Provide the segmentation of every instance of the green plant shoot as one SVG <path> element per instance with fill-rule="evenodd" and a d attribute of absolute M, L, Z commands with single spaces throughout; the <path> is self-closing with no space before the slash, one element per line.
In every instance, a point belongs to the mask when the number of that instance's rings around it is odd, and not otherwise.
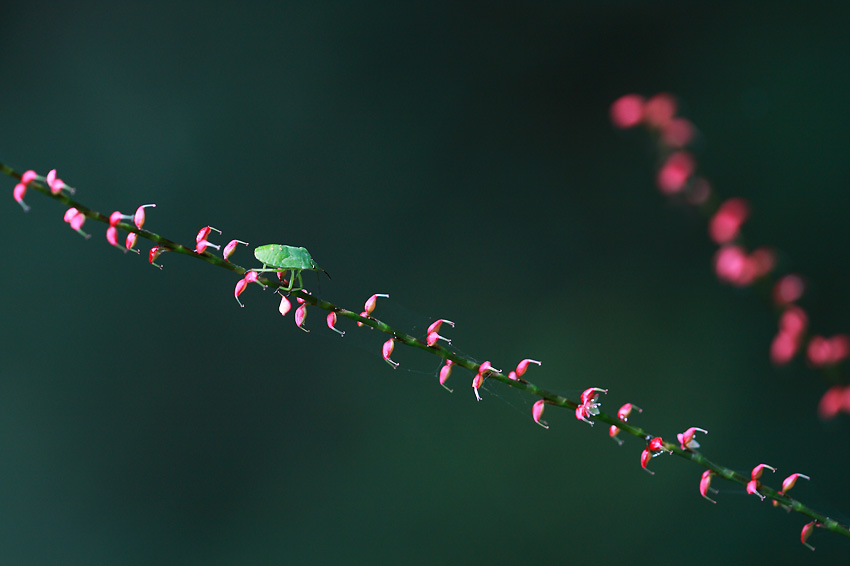
<path fill-rule="evenodd" d="M 282 273 L 286 271 L 292 271 L 287 287 L 281 288 L 285 291 L 291 291 L 297 277 L 299 285 L 296 290 L 304 288 L 301 274 L 302 270 L 322 271 L 330 278 L 328 272 L 316 264 L 308 251 L 303 247 L 296 247 L 280 244 L 267 244 L 255 248 L 254 253 L 257 260 L 263 263 L 263 268 L 250 270 L 257 272 L 275 272 Z"/>

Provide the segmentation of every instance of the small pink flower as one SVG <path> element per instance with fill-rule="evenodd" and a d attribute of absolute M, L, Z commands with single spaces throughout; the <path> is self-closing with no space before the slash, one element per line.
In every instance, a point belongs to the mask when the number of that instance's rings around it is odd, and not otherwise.
<path fill-rule="evenodd" d="M 399 364 L 390 358 L 394 348 L 395 341 L 392 337 L 384 343 L 382 349 L 382 355 L 383 359 L 395 369 L 397 368 Z"/>
<path fill-rule="evenodd" d="M 534 403 L 532 411 L 534 421 L 541 426 L 548 429 L 548 424 L 544 421 L 540 420 L 545 408 L 545 400 L 541 399 Z"/>
<path fill-rule="evenodd" d="M 716 243 L 721 244 L 726 244 L 737 238 L 741 227 L 749 215 L 749 205 L 743 198 L 731 198 L 722 203 L 710 220 L 709 225 L 709 234 Z"/>
<path fill-rule="evenodd" d="M 23 200 L 27 189 L 27 185 L 23 182 L 17 184 L 14 188 L 13 192 L 13 196 L 14 200 L 20 204 L 24 212 L 29 212 L 30 208 Z"/>
<path fill-rule="evenodd" d="M 449 324 L 450 326 L 454 327 L 456 323 L 443 319 L 438 319 L 429 326 L 427 332 L 426 343 L 428 346 L 432 346 L 437 342 L 435 341 L 442 339 L 451 345 L 451 340 L 439 335 L 438 332 L 443 323 Z"/>
<path fill-rule="evenodd" d="M 680 443 L 680 448 L 683 450 L 696 450 L 700 445 L 694 438 L 696 432 L 701 432 L 705 434 L 709 434 L 707 430 L 695 427 L 691 427 L 683 433 L 678 433 L 677 437 Z"/>
<path fill-rule="evenodd" d="M 480 365 L 477 372 L 483 376 L 486 376 L 486 374 L 493 373 L 501 373 L 501 370 L 496 369 L 492 367 L 491 363 L 487 360 Z"/>
<path fill-rule="evenodd" d="M 302 326 L 306 319 L 307 303 L 300 305 L 296 310 L 295 315 L 295 320 L 297 327 L 308 333 L 310 331 Z"/>
<path fill-rule="evenodd" d="M 335 312 L 331 310 L 326 318 L 328 327 L 332 330 L 340 335 L 341 337 L 344 336 L 345 332 L 335 328 L 335 325 L 337 321 L 337 316 Z"/>
<path fill-rule="evenodd" d="M 628 94 L 617 99 L 610 107 L 610 117 L 613 124 L 616 128 L 627 129 L 636 126 L 643 120 L 644 108 L 644 98 L 637 94 Z"/>
<path fill-rule="evenodd" d="M 807 355 L 810 363 L 816 367 L 824 367 L 834 365 L 846 359 L 850 353 L 850 336 L 846 335 L 838 335 L 828 338 L 816 335 L 810 339 L 807 349 Z"/>
<path fill-rule="evenodd" d="M 677 151 L 669 156 L 657 173 L 656 183 L 661 192 L 665 194 L 674 194 L 680 192 L 684 187 L 696 168 L 696 164 L 694 159 L 691 154 L 685 151 Z"/>
<path fill-rule="evenodd" d="M 528 368 L 529 364 L 535 364 L 541 367 L 542 362 L 536 360 L 530 359 L 524 359 L 520 361 L 516 368 L 516 375 L 521 377 L 525 374 Z"/>
<path fill-rule="evenodd" d="M 22 184 L 27 185 L 38 178 L 38 174 L 32 170 L 27 170 L 22 174 L 21 179 Z"/>
<path fill-rule="evenodd" d="M 389 298 L 389 294 L 374 294 L 368 298 L 364 305 L 364 311 L 366 312 L 366 316 L 370 315 L 376 307 L 377 299 L 380 298 Z"/>
<path fill-rule="evenodd" d="M 845 386 L 836 385 L 827 390 L 822 397 L 818 406 L 818 413 L 821 419 L 829 419 L 833 418 L 841 411 L 850 413 L 850 386 L 844 387 Z"/>
<path fill-rule="evenodd" d="M 439 382 L 441 386 L 442 386 L 450 392 L 453 392 L 452 389 L 448 388 L 445 384 L 451 373 L 454 362 L 450 359 L 446 359 L 446 363 L 441 367 L 439 375 Z"/>
<path fill-rule="evenodd" d="M 590 418 L 599 414 L 600 411 L 598 407 L 602 405 L 598 400 L 598 392 L 607 393 L 608 390 L 594 387 L 592 387 L 585 390 L 581 396 L 581 402 L 575 411 L 576 419 L 584 421 L 592 425 L 594 424 Z"/>
<path fill-rule="evenodd" d="M 656 473 L 647 468 L 648 463 L 654 455 L 652 451 L 647 447 L 642 452 L 640 457 L 641 467 L 646 471 L 652 475 Z"/>
<path fill-rule="evenodd" d="M 692 123 L 688 120 L 684 118 L 673 118 L 661 129 L 661 139 L 664 144 L 671 148 L 681 148 L 687 146 L 694 138 L 695 129 Z"/>
<path fill-rule="evenodd" d="M 672 120 L 676 113 L 678 104 L 673 96 L 668 93 L 658 93 L 649 99 L 645 104 L 643 109 L 645 122 L 655 128 L 662 129 Z"/>
<path fill-rule="evenodd" d="M 813 551 L 816 549 L 807 542 L 811 535 L 815 527 L 821 525 L 816 521 L 812 521 L 803 526 L 801 533 L 800 539 L 802 544 Z"/>
<path fill-rule="evenodd" d="M 145 214 L 144 209 L 148 207 L 155 207 L 155 204 L 148 204 L 146 205 L 142 205 L 138 207 L 133 215 L 125 215 L 116 210 L 110 215 L 109 222 L 110 226 L 115 226 L 122 220 L 132 220 L 138 229 L 142 229 L 145 221 Z"/>
<path fill-rule="evenodd" d="M 647 465 L 650 459 L 658 455 L 665 450 L 664 440 L 660 437 L 653 437 L 647 444 L 646 448 L 641 452 L 641 465 L 644 470 L 653 475 L 655 473 L 647 468 Z"/>
<path fill-rule="evenodd" d="M 138 249 L 133 249 L 137 241 L 137 234 L 134 232 L 129 232 L 125 240 L 125 247 L 130 251 L 132 251 L 138 254 L 140 253 Z"/>
<path fill-rule="evenodd" d="M 210 226 L 206 226 L 198 232 L 196 239 L 196 246 L 195 253 L 201 254 L 205 252 L 206 247 L 212 247 L 220 251 L 220 245 L 214 244 L 208 241 L 207 238 L 211 231 L 214 231 L 221 235 L 221 231 Z"/>
<path fill-rule="evenodd" d="M 624 441 L 616 436 L 620 433 L 620 428 L 615 425 L 611 425 L 609 428 L 609 437 L 616 441 L 621 447 L 623 445 Z"/>
<path fill-rule="evenodd" d="M 794 487 L 798 478 L 803 478 L 810 481 L 810 477 L 803 474 L 797 473 L 793 473 L 784 479 L 782 485 L 782 489 L 779 493 L 784 495 L 787 491 Z"/>
<path fill-rule="evenodd" d="M 483 400 L 479 393 L 479 389 L 483 384 L 484 376 L 479 372 L 474 376 L 472 384 L 473 389 L 476 397 L 478 401 Z"/>
<path fill-rule="evenodd" d="M 623 421 L 627 421 L 628 417 L 631 414 L 632 410 L 637 410 L 638 412 L 642 412 L 642 409 L 630 403 L 625 403 L 627 404 L 622 405 L 618 411 L 618 418 Z"/>
<path fill-rule="evenodd" d="M 106 233 L 106 238 L 109 244 L 121 250 L 126 253 L 127 249 L 122 246 L 118 243 L 117 238 L 117 228 L 114 226 L 108 226 Z"/>
<path fill-rule="evenodd" d="M 764 469 L 768 469 L 775 473 L 776 469 L 766 464 L 758 464 L 751 472 L 751 481 L 747 482 L 746 490 L 748 494 L 754 494 L 760 497 L 760 499 L 764 500 L 765 496 L 761 494 L 758 490 L 761 484 L 758 480 L 762 476 Z"/>
<path fill-rule="evenodd" d="M 240 294 L 244 291 L 248 284 L 252 282 L 256 283 L 265 289 L 268 287 L 259 281 L 257 273 L 253 271 L 248 271 L 241 280 L 237 283 L 234 291 L 234 295 L 241 308 L 244 306 L 238 298 Z"/>
<path fill-rule="evenodd" d="M 284 316 L 289 312 L 291 308 L 291 304 L 285 295 L 281 294 L 281 301 L 279 307 L 279 311 L 282 316 Z"/>
<path fill-rule="evenodd" d="M 161 265 L 155 263 L 156 259 L 164 252 L 169 251 L 167 248 L 160 246 L 155 246 L 150 249 L 148 259 L 150 264 L 159 268 L 159 269 L 163 269 Z"/>
<path fill-rule="evenodd" d="M 718 491 L 710 487 L 712 477 L 714 473 L 712 470 L 705 470 L 702 474 L 699 487 L 699 491 L 702 497 L 703 497 L 709 501 L 716 504 L 716 501 L 710 498 L 707 494 L 709 490 L 714 492 Z"/>
<path fill-rule="evenodd" d="M 45 178 L 46 182 L 50 189 L 52 194 L 56 194 L 60 193 L 63 189 L 72 195 L 76 190 L 68 186 L 61 180 L 63 179 L 58 178 L 56 173 L 56 169 L 52 169 Z"/>
<path fill-rule="evenodd" d="M 778 306 L 783 307 L 787 306 L 801 298 L 805 290 L 805 284 L 803 280 L 799 275 L 793 274 L 788 274 L 779 279 L 776 283 L 773 290 L 773 297 L 774 303 Z"/>
<path fill-rule="evenodd" d="M 222 254 L 224 260 L 229 262 L 229 258 L 234 252 L 238 244 L 248 245 L 249 243 L 233 239 L 225 247 Z"/>
<path fill-rule="evenodd" d="M 81 228 L 86 219 L 86 216 L 76 208 L 70 208 L 65 212 L 64 221 L 70 224 L 71 228 L 87 239 L 90 238 L 90 235 L 82 231 Z"/>

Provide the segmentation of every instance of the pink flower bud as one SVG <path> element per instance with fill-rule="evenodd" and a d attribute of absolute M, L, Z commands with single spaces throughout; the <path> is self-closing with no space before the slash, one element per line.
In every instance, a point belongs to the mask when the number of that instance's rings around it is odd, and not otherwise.
<path fill-rule="evenodd" d="M 46 182 L 50 189 L 52 194 L 57 194 L 64 189 L 69 193 L 73 194 L 75 191 L 74 189 L 66 185 L 61 179 L 57 177 L 56 169 L 54 169 L 49 172 L 45 178 Z"/>
<path fill-rule="evenodd" d="M 132 218 L 133 218 L 134 223 L 138 229 L 142 229 L 145 221 L 145 213 L 144 209 L 148 207 L 156 207 L 156 204 L 145 204 L 147 205 L 142 205 L 137 208 Z"/>
<path fill-rule="evenodd" d="M 159 269 L 163 269 L 161 265 L 155 263 L 156 259 L 164 252 L 168 251 L 168 249 L 161 246 L 155 246 L 150 249 L 148 259 L 150 264 L 159 268 Z"/>
<path fill-rule="evenodd" d="M 615 425 L 611 425 L 609 428 L 609 437 L 616 441 L 621 447 L 623 445 L 624 441 L 617 436 L 620 432 L 620 428 Z"/>
<path fill-rule="evenodd" d="M 75 208 L 69 208 L 64 215 L 64 221 L 70 224 L 71 228 L 87 239 L 91 236 L 90 235 L 82 231 L 81 228 L 86 219 L 85 215 Z"/>
<path fill-rule="evenodd" d="M 542 362 L 536 360 L 528 359 L 524 359 L 516 366 L 516 372 L 517 376 L 521 376 L 525 374 L 528 368 L 529 364 L 535 364 L 539 366 L 542 365 Z"/>
<path fill-rule="evenodd" d="M 476 397 L 478 401 L 481 401 L 482 399 L 479 393 L 479 389 L 483 384 L 484 377 L 480 371 L 473 378 L 472 386 Z"/>
<path fill-rule="evenodd" d="M 451 327 L 455 327 L 455 323 L 451 321 L 443 319 L 438 319 L 429 326 L 427 332 L 429 334 L 433 332 L 435 333 L 439 331 L 443 323 L 450 325 Z"/>
<path fill-rule="evenodd" d="M 298 327 L 306 332 L 309 332 L 309 330 L 303 327 L 303 325 L 306 319 L 307 305 L 303 304 L 297 308 L 295 314 L 295 322 Z"/>
<path fill-rule="evenodd" d="M 801 533 L 800 539 L 802 544 L 813 551 L 816 549 L 807 542 L 811 535 L 815 527 L 820 525 L 817 521 L 812 521 L 803 526 Z"/>
<path fill-rule="evenodd" d="M 762 476 L 764 469 L 768 469 L 775 473 L 776 469 L 766 464 L 759 464 L 752 469 L 751 474 L 751 479 L 756 480 Z"/>
<path fill-rule="evenodd" d="M 395 369 L 397 368 L 399 364 L 393 361 L 390 357 L 392 353 L 394 348 L 395 340 L 391 338 L 384 343 L 382 349 L 382 355 L 383 359 Z"/>
<path fill-rule="evenodd" d="M 206 247 L 212 247 L 220 251 L 220 245 L 214 244 L 208 241 L 207 238 L 211 231 L 214 231 L 221 235 L 221 231 L 210 226 L 206 226 L 198 232 L 196 239 L 196 246 L 195 253 L 201 254 L 205 252 Z"/>
<path fill-rule="evenodd" d="M 618 411 L 618 418 L 623 421 L 627 421 L 628 416 L 631 414 L 632 410 L 637 410 L 638 412 L 642 412 L 642 409 L 630 403 L 625 403 L 627 404 L 622 405 Z"/>
<path fill-rule="evenodd" d="M 369 297 L 365 303 L 364 308 L 367 316 L 371 314 L 374 310 L 376 306 L 377 298 L 381 297 L 384 298 L 389 298 L 389 294 L 374 294 Z"/>
<path fill-rule="evenodd" d="M 21 179 L 21 183 L 27 185 L 34 180 L 35 180 L 39 177 L 36 172 L 32 170 L 27 170 L 22 174 Z"/>
<path fill-rule="evenodd" d="M 680 192 L 684 187 L 696 168 L 696 164 L 694 159 L 691 154 L 685 151 L 677 151 L 669 156 L 657 173 L 656 184 L 663 194 L 674 194 Z"/>
<path fill-rule="evenodd" d="M 781 494 L 785 494 L 789 490 L 794 487 L 798 478 L 803 478 L 810 481 L 810 477 L 799 473 L 795 473 L 790 475 L 783 480 Z"/>
<path fill-rule="evenodd" d="M 454 392 L 448 388 L 445 384 L 451 373 L 454 362 L 450 359 L 446 359 L 446 363 L 441 367 L 439 375 L 439 383 L 446 389 L 450 392 Z"/>
<path fill-rule="evenodd" d="M 748 482 L 746 486 L 746 492 L 749 494 L 756 494 L 762 501 L 766 497 L 758 491 L 758 490 L 761 485 L 758 479 L 762 476 L 764 469 L 770 469 L 773 473 L 777 469 L 765 464 L 758 464 L 751 472 L 751 481 Z"/>
<path fill-rule="evenodd" d="M 532 411 L 534 421 L 541 426 L 548 429 L 548 424 L 544 421 L 540 420 L 544 410 L 545 406 L 545 400 L 541 399 L 534 403 Z"/>
<path fill-rule="evenodd" d="M 496 369 L 492 367 L 491 363 L 488 360 L 479 365 L 478 373 L 483 377 L 487 374 L 492 372 L 497 373 L 501 373 L 501 370 Z"/>
<path fill-rule="evenodd" d="M 694 138 L 695 129 L 692 123 L 688 120 L 684 118 L 673 118 L 661 129 L 661 141 L 667 146 L 671 148 L 681 148 L 687 146 Z"/>
<path fill-rule="evenodd" d="M 114 226 L 108 226 L 106 233 L 106 238 L 109 243 L 113 246 L 127 253 L 127 249 L 120 245 L 117 240 L 117 228 Z"/>
<path fill-rule="evenodd" d="M 650 98 L 645 104 L 643 109 L 645 122 L 654 128 L 663 129 L 673 118 L 677 110 L 677 103 L 674 97 L 668 93 L 659 93 Z"/>
<path fill-rule="evenodd" d="M 749 205 L 743 198 L 731 198 L 722 203 L 709 222 L 709 234 L 716 243 L 721 244 L 726 244 L 737 238 L 740 228 L 749 215 Z"/>
<path fill-rule="evenodd" d="M 777 306 L 784 307 L 798 300 L 802 297 L 805 289 L 805 284 L 803 280 L 799 275 L 794 274 L 790 274 L 784 276 L 777 281 L 773 290 L 773 298 L 774 302 Z"/>
<path fill-rule="evenodd" d="M 289 312 L 291 308 L 291 304 L 289 300 L 288 300 L 286 296 L 281 294 L 281 301 L 279 307 L 279 311 L 282 316 L 285 316 Z"/>
<path fill-rule="evenodd" d="M 25 195 L 27 188 L 26 184 L 22 182 L 17 184 L 14 188 L 13 192 L 13 196 L 14 200 L 20 204 L 24 212 L 28 212 L 31 208 L 22 200 Z"/>
<path fill-rule="evenodd" d="M 695 427 L 691 427 L 683 433 L 678 433 L 677 437 L 680 443 L 680 448 L 683 450 L 696 450 L 700 445 L 694 438 L 696 432 L 701 432 L 705 434 L 709 434 L 707 430 Z"/>
<path fill-rule="evenodd" d="M 138 254 L 140 253 L 138 249 L 133 249 L 137 241 L 137 234 L 134 232 L 129 232 L 125 240 L 125 247 L 130 251 L 132 251 Z"/>
<path fill-rule="evenodd" d="M 445 341 L 451 345 L 451 340 L 447 338 L 441 336 L 435 332 L 431 332 L 427 335 L 426 342 L 427 346 L 432 347 L 436 344 L 437 340 L 441 339 Z"/>
<path fill-rule="evenodd" d="M 327 324 L 329 328 L 340 335 L 341 337 L 344 336 L 345 332 L 335 328 L 335 325 L 337 321 L 337 316 L 335 312 L 331 310 L 326 318 Z"/>
<path fill-rule="evenodd" d="M 850 353 L 850 336 L 844 335 L 838 335 L 828 338 L 816 335 L 811 338 L 808 345 L 807 352 L 808 358 L 811 364 L 816 367 L 824 367 L 834 365 L 846 359 Z"/>
<path fill-rule="evenodd" d="M 653 475 L 656 473 L 648 469 L 647 466 L 649 461 L 653 456 L 652 451 L 648 447 L 643 450 L 641 454 L 640 459 L 641 466 L 644 470 Z"/>
<path fill-rule="evenodd" d="M 615 127 L 623 129 L 627 129 L 636 126 L 643 120 L 644 112 L 644 98 L 636 94 L 628 94 L 617 99 L 610 107 L 610 119 Z"/>
<path fill-rule="evenodd" d="M 244 291 L 248 284 L 247 278 L 241 278 L 237 283 L 235 287 L 234 294 L 235 297 L 240 306 L 244 308 L 244 306 L 238 298 Z"/>
<path fill-rule="evenodd" d="M 648 445 L 649 449 L 655 452 L 665 450 L 663 438 L 659 437 L 654 437 L 649 441 Z"/>
<path fill-rule="evenodd" d="M 850 406 L 846 405 L 845 400 L 848 396 L 848 392 L 850 392 L 850 388 L 846 388 L 839 385 L 836 385 L 827 390 L 821 398 L 818 407 L 818 413 L 821 419 L 829 419 L 834 418 L 841 410 L 850 411 Z"/>
<path fill-rule="evenodd" d="M 225 247 L 222 256 L 225 261 L 229 261 L 229 257 L 233 254 L 238 244 L 248 245 L 249 243 L 233 239 Z"/>
<path fill-rule="evenodd" d="M 707 492 L 710 490 L 715 492 L 717 491 L 710 487 L 712 477 L 714 473 L 712 470 L 705 470 L 702 474 L 699 487 L 699 491 L 702 497 L 703 497 L 709 501 L 716 504 L 716 501 L 708 497 Z"/>

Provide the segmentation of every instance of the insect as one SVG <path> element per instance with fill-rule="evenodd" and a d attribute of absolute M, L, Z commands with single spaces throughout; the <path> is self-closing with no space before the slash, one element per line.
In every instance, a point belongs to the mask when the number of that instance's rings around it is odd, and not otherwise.
<path fill-rule="evenodd" d="M 328 272 L 316 264 L 308 251 L 303 247 L 297 247 L 280 244 L 267 244 L 255 248 L 254 253 L 257 260 L 263 263 L 263 268 L 250 270 L 257 272 L 273 272 L 282 273 L 288 270 L 291 271 L 288 287 L 283 288 L 284 291 L 292 291 L 296 277 L 300 285 L 294 289 L 303 289 L 303 283 L 301 275 L 302 270 L 322 271 L 330 278 Z"/>

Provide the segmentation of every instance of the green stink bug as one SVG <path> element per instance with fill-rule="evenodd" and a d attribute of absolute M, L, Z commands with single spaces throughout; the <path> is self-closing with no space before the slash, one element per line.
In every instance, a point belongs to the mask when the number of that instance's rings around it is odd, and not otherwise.
<path fill-rule="evenodd" d="M 267 244 L 255 248 L 254 253 L 257 260 L 263 263 L 263 268 L 250 270 L 257 272 L 276 272 L 280 273 L 289 270 L 291 274 L 288 287 L 283 288 L 284 291 L 292 291 L 296 276 L 300 285 L 296 289 L 304 288 L 300 272 L 304 270 L 322 271 L 330 278 L 328 272 L 316 264 L 307 250 L 303 247 L 296 247 L 280 244 Z"/>

